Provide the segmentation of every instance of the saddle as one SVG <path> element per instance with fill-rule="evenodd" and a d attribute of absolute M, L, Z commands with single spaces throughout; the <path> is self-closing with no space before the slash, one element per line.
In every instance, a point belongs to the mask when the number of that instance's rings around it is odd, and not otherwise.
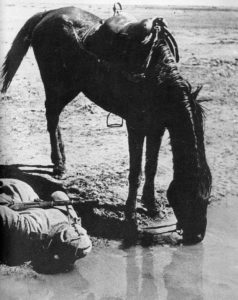
<path fill-rule="evenodd" d="M 128 39 L 136 41 L 141 42 L 152 32 L 153 27 L 153 23 L 156 18 L 143 19 L 142 21 L 138 21 L 135 17 L 129 14 L 122 11 L 122 7 L 119 2 L 115 3 L 113 7 L 114 15 L 103 22 L 101 29 L 103 31 L 114 37 L 124 37 Z M 160 21 L 162 21 L 162 25 L 167 26 L 160 17 Z"/>
<path fill-rule="evenodd" d="M 153 19 L 145 19 L 139 22 L 135 17 L 125 13 L 121 13 L 118 15 L 114 16 L 107 19 L 101 27 L 101 30 L 104 31 L 104 35 L 108 34 L 108 37 L 113 39 L 115 36 L 120 37 L 124 37 L 131 40 L 142 42 L 145 38 L 145 37 L 149 35 L 152 29 L 153 21 Z"/>
<path fill-rule="evenodd" d="M 179 61 L 177 45 L 173 37 L 166 27 L 167 26 L 163 19 L 157 17 L 144 19 L 139 21 L 133 16 L 127 13 L 123 12 L 120 3 L 116 3 L 113 8 L 114 14 L 113 16 L 103 21 L 87 31 L 83 39 L 83 43 L 86 49 L 94 53 L 100 58 L 112 63 L 121 64 L 123 69 L 129 71 L 138 72 L 137 67 L 141 68 L 141 62 L 144 61 L 144 67 L 147 68 L 150 62 L 153 50 L 153 46 L 158 40 L 158 34 L 162 32 L 166 41 L 177 61 Z"/>

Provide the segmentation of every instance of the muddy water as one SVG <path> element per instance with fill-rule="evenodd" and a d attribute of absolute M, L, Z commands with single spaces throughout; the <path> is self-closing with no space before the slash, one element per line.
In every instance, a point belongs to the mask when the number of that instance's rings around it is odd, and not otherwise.
<path fill-rule="evenodd" d="M 214 205 L 209 208 L 208 217 L 209 221 L 207 234 L 203 243 L 194 246 L 166 247 L 156 246 L 145 248 L 139 246 L 123 249 L 119 243 L 114 242 L 106 249 L 97 248 L 86 258 L 78 262 L 74 270 L 66 274 L 30 276 L 22 274 L 6 275 L 1 275 L 1 299 L 85 299 L 89 300 L 98 299 L 182 299 L 237 299 L 238 291 L 238 243 L 237 239 L 238 225 L 237 211 L 238 207 L 235 201 L 228 204 Z"/>

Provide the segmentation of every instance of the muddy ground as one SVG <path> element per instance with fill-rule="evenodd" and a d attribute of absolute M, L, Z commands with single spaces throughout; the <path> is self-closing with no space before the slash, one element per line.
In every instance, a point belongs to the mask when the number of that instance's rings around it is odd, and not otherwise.
<path fill-rule="evenodd" d="M 64 188 L 70 196 L 82 199 L 99 200 L 100 206 L 89 210 L 93 218 L 88 217 L 88 211 L 82 215 L 84 225 L 88 230 L 96 246 L 105 246 L 110 239 L 120 239 L 124 216 L 123 211 L 128 189 L 128 153 L 126 128 L 106 128 L 107 113 L 89 101 L 81 94 L 68 105 L 61 115 L 61 124 L 67 158 L 67 173 L 64 179 L 58 180 L 52 177 L 52 165 L 50 159 L 50 145 L 46 126 L 44 102 L 44 92 L 37 65 L 32 52 L 29 50 L 7 93 L 2 97 L 0 113 L 0 160 L 2 175 L 22 178 L 33 186 L 40 196 L 46 198 L 49 193 L 57 188 Z M 238 11 L 230 10 L 177 9 L 173 8 L 139 7 L 126 7 L 128 13 L 132 13 L 139 19 L 154 16 L 164 16 L 179 45 L 181 59 L 179 65 L 181 72 L 194 86 L 204 85 L 199 97 L 210 101 L 204 104 L 206 112 L 205 137 L 207 157 L 213 176 L 213 187 L 211 201 L 214 203 L 237 197 L 237 173 L 238 125 L 238 87 L 237 83 L 238 63 Z M 36 12 L 67 5 L 64 1 L 54 1 L 54 4 L 42 1 L 26 1 L 9 1 L 4 6 L 4 13 L 1 23 L 1 65 L 14 37 L 24 22 Z M 172 159 L 168 133 L 164 137 L 160 153 L 158 170 L 156 178 L 156 193 L 158 201 L 166 206 L 166 190 L 172 178 Z M 71 1 L 76 6 L 80 6 L 102 17 L 110 17 L 112 7 L 92 5 Z M 140 224 L 149 222 L 145 215 L 140 215 Z M 138 201 L 142 194 L 139 190 Z"/>

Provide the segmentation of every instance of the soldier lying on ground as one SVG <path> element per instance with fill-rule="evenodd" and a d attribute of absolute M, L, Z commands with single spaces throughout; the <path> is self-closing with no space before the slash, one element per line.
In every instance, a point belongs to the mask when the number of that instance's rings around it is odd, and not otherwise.
<path fill-rule="evenodd" d="M 81 228 L 81 222 L 72 206 L 57 206 L 49 209 L 35 208 L 31 208 L 18 212 L 11 209 L 11 205 L 20 202 L 30 202 L 35 201 L 40 198 L 27 183 L 14 179 L 0 179 L 0 227 L 1 245 L 0 258 L 1 262 L 11 265 L 18 265 L 30 260 L 34 268 L 41 272 L 55 272 L 67 269 L 74 264 L 76 260 L 83 257 L 90 252 L 92 245 L 85 229 Z M 52 194 L 51 197 L 53 201 L 70 199 L 65 193 L 58 191 Z"/>

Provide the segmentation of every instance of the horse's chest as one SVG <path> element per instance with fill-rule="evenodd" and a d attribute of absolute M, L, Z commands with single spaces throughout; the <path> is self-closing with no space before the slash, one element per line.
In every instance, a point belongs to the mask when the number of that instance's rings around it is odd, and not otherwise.
<path fill-rule="evenodd" d="M 158 130 L 164 127 L 164 121 L 163 114 L 154 108 L 147 109 L 143 109 L 139 110 L 134 108 L 133 110 L 128 111 L 128 116 L 127 120 L 133 127 L 143 129 L 146 133 Z"/>

